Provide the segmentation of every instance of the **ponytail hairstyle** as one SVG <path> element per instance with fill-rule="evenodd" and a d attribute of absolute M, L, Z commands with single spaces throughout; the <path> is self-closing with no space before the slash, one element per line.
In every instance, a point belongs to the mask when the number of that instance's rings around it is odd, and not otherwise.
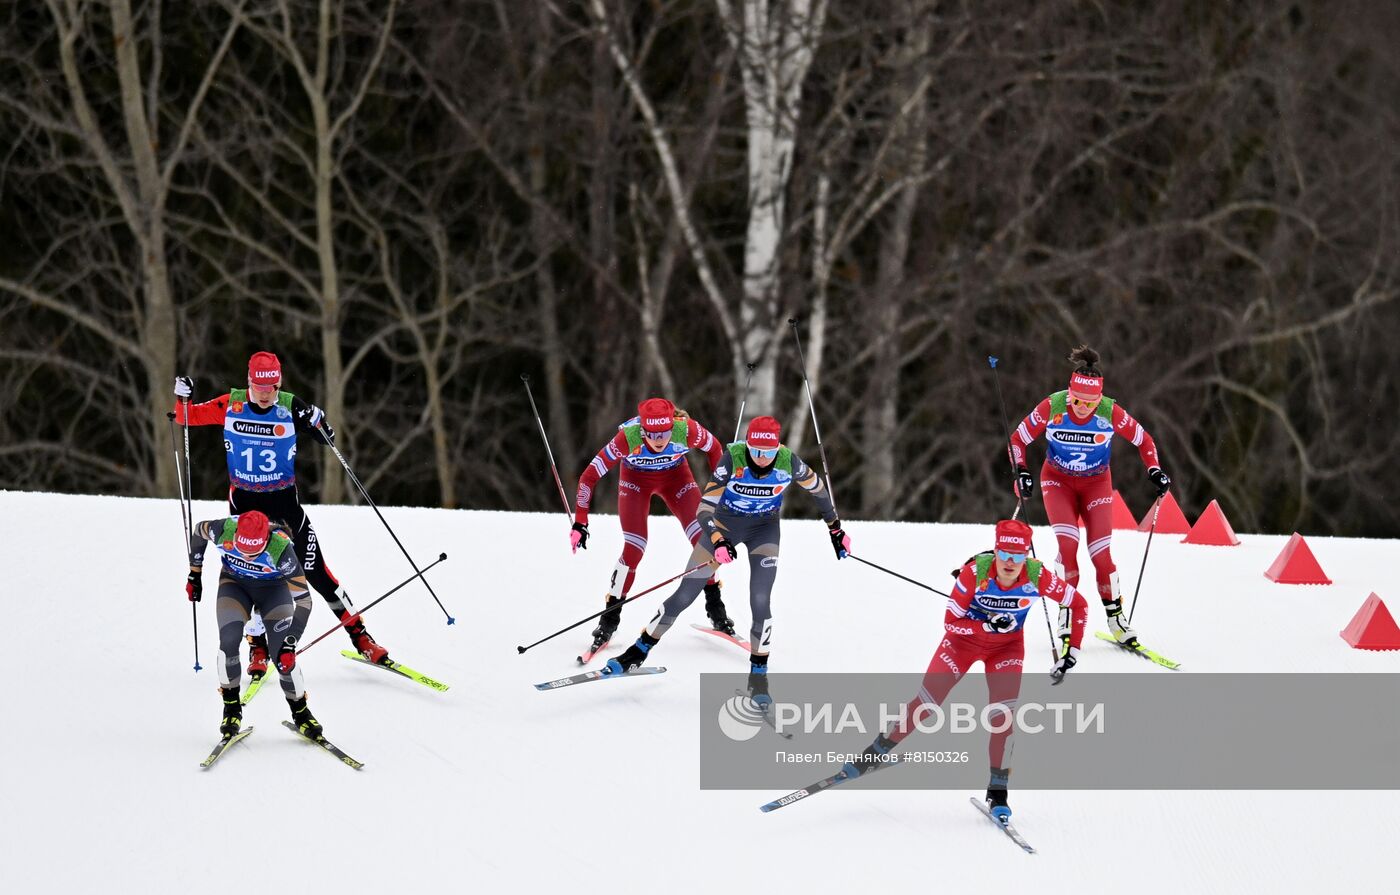
<path fill-rule="evenodd" d="M 1097 377 L 1103 377 L 1103 372 L 1098 365 L 1100 357 L 1098 352 L 1086 345 L 1081 345 L 1074 348 L 1067 359 L 1075 366 L 1074 372 Z"/>

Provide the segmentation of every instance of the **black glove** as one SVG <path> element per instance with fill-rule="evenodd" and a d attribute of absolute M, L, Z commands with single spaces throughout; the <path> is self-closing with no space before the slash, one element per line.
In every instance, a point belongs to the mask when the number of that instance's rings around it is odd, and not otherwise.
<path fill-rule="evenodd" d="M 192 378 L 185 376 L 177 376 L 175 380 L 173 391 L 176 397 L 184 400 L 188 400 L 192 397 L 193 383 Z"/>
<path fill-rule="evenodd" d="M 1068 647 L 1063 653 L 1059 659 L 1052 668 L 1051 674 L 1052 682 L 1056 684 L 1060 683 L 1063 679 L 1066 673 L 1072 669 L 1077 663 L 1078 648 Z"/>
<path fill-rule="evenodd" d="M 328 421 L 323 420 L 320 425 L 321 430 L 327 443 L 332 443 L 336 432 Z"/>
<path fill-rule="evenodd" d="M 1148 470 L 1148 476 L 1156 488 L 1157 494 L 1159 498 L 1167 494 L 1172 479 L 1159 467 L 1154 466 Z"/>
<path fill-rule="evenodd" d="M 186 591 L 188 600 L 192 602 L 200 602 L 202 595 L 202 569 L 197 567 L 192 566 L 187 578 Z"/>
<path fill-rule="evenodd" d="M 1013 629 L 1016 624 L 1015 616 L 1007 613 L 998 613 L 989 617 L 984 624 L 985 628 L 990 632 L 997 633 L 1004 633 Z"/>
<path fill-rule="evenodd" d="M 1031 499 L 1034 489 L 1034 480 L 1032 476 L 1025 465 L 1020 465 L 1017 470 L 1016 480 L 1015 485 L 1017 493 L 1022 499 Z"/>
<path fill-rule="evenodd" d="M 849 537 L 842 528 L 839 519 L 837 519 L 828 524 L 829 532 L 833 546 L 838 559 L 843 559 L 847 556 L 851 542 Z"/>
<path fill-rule="evenodd" d="M 587 541 L 589 537 L 589 531 L 586 523 L 574 522 L 572 526 L 572 532 L 578 533 L 579 537 L 576 539 L 570 538 L 574 542 L 572 545 L 574 551 L 580 548 L 587 549 Z"/>

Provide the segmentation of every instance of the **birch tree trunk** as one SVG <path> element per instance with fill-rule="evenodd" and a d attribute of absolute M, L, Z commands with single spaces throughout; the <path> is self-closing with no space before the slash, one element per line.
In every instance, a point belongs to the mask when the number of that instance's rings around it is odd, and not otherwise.
<path fill-rule="evenodd" d="M 715 0 L 728 38 L 737 52 L 742 77 L 747 133 L 748 220 L 744 246 L 743 291 L 739 316 L 741 339 L 740 369 L 758 362 L 748 403 L 754 415 L 772 414 L 776 409 L 776 375 L 778 339 L 783 335 L 779 312 L 781 246 L 785 225 L 786 194 L 799 123 L 802 89 L 826 15 L 826 0 L 740 0 L 737 13 L 730 0 Z"/>

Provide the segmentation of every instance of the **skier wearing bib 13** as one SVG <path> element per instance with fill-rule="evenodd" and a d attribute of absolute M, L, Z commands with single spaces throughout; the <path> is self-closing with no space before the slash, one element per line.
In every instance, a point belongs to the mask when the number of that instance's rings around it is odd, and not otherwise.
<path fill-rule="evenodd" d="M 228 500 L 232 516 L 255 509 L 287 525 L 307 580 L 340 619 L 357 651 L 369 661 L 388 665 L 388 653 L 368 633 L 360 617 L 347 609 L 348 594 L 326 565 L 315 530 L 300 503 L 295 472 L 298 433 L 305 433 L 328 445 L 335 436 L 321 409 L 282 389 L 282 370 L 277 356 L 261 350 L 249 357 L 247 389 L 234 389 L 207 402 L 189 405 L 193 382 L 183 375 L 175 380 L 175 421 L 184 424 L 187 405 L 189 426 L 222 426 L 230 486 Z M 246 632 L 250 646 L 249 674 L 258 677 L 267 670 L 268 643 L 262 620 L 255 616 Z"/>
<path fill-rule="evenodd" d="M 1067 390 L 1056 392 L 1040 402 L 1012 433 L 1009 448 L 1017 471 L 1015 488 L 1021 499 L 1031 498 L 1035 483 L 1027 467 L 1027 447 L 1044 433 L 1048 449 L 1039 475 L 1045 511 L 1057 539 L 1062 576 L 1069 584 L 1078 585 L 1079 518 L 1085 521 L 1090 559 L 1095 567 L 1097 588 L 1112 635 L 1118 642 L 1132 647 L 1137 637 L 1123 612 L 1117 572 L 1110 553 L 1113 492 L 1109 456 L 1115 434 L 1128 439 L 1137 449 L 1159 499 L 1166 494 L 1172 479 L 1162 470 L 1153 438 L 1120 404 L 1103 394 L 1103 377 L 1097 352 L 1085 345 L 1074 349 L 1068 358 L 1075 366 Z M 1060 614 L 1061 651 L 1070 626 L 1066 611 Z"/>

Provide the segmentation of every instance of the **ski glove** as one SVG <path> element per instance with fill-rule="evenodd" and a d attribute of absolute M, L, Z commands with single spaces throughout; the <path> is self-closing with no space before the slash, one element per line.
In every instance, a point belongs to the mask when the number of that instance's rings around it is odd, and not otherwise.
<path fill-rule="evenodd" d="M 1034 480 L 1026 466 L 1020 465 L 1017 470 L 1015 486 L 1017 495 L 1022 499 L 1031 499 L 1034 489 Z"/>
<path fill-rule="evenodd" d="M 721 564 L 727 564 L 733 561 L 735 557 L 735 546 L 721 535 L 717 540 L 713 542 L 715 561 Z"/>
<path fill-rule="evenodd" d="M 278 652 L 276 663 L 280 673 L 288 674 L 294 669 L 296 662 L 296 653 L 297 641 L 295 637 L 287 634 Z"/>
<path fill-rule="evenodd" d="M 192 394 L 193 385 L 192 378 L 185 376 L 176 376 L 173 391 L 175 396 L 180 399 L 189 400 Z"/>
<path fill-rule="evenodd" d="M 1059 683 L 1063 678 L 1077 663 L 1077 657 L 1079 650 L 1071 646 L 1053 666 L 1051 673 L 1051 678 L 1055 683 Z"/>
<path fill-rule="evenodd" d="M 1016 617 L 1008 613 L 997 613 L 990 616 L 984 624 L 984 628 L 990 633 L 1005 633 L 1015 628 L 1016 624 Z"/>
<path fill-rule="evenodd" d="M 587 549 L 587 542 L 589 535 L 587 523 L 573 522 L 570 538 L 572 552 L 576 553 L 580 548 Z"/>
<path fill-rule="evenodd" d="M 843 559 L 848 555 L 852 541 L 842 528 L 839 519 L 837 519 L 828 524 L 830 537 L 836 554 L 838 559 Z"/>
<path fill-rule="evenodd" d="M 1171 478 L 1159 467 L 1154 466 L 1148 470 L 1148 476 L 1156 488 L 1158 498 L 1162 497 L 1166 495 L 1171 483 Z"/>
<path fill-rule="evenodd" d="M 192 602 L 200 602 L 202 595 L 202 568 L 191 566 L 185 589 L 188 600 Z"/>

